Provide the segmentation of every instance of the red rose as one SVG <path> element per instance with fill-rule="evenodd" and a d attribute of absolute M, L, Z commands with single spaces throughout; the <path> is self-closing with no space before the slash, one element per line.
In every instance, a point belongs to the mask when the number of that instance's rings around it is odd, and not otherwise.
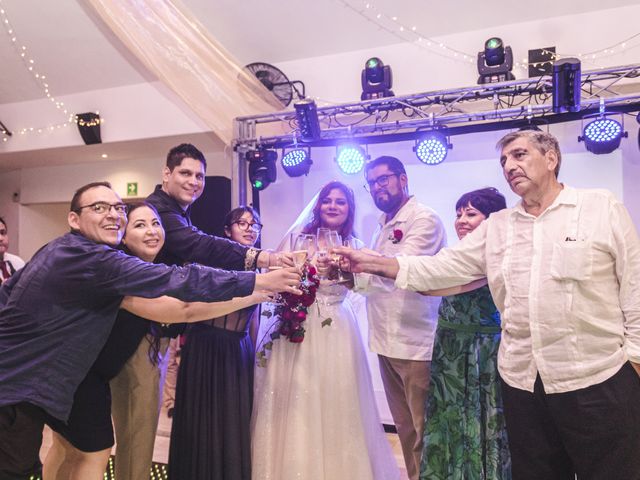
<path fill-rule="evenodd" d="M 290 294 L 285 298 L 286 307 L 293 308 L 298 305 L 300 296 L 296 295 Z"/>
<path fill-rule="evenodd" d="M 285 336 L 289 336 L 291 333 L 291 327 L 289 323 L 290 322 L 283 322 L 280 327 L 279 332 L 281 335 Z"/>
<path fill-rule="evenodd" d="M 304 339 L 304 329 L 303 329 L 293 332 L 289 338 L 290 342 L 295 343 L 301 343 Z"/>
<path fill-rule="evenodd" d="M 309 265 L 308 268 L 308 276 L 310 276 L 311 277 L 316 275 L 317 271 L 315 267 L 311 265 Z"/>
<path fill-rule="evenodd" d="M 402 231 L 398 229 L 394 229 L 393 232 L 393 236 L 396 241 L 397 242 L 401 241 L 401 240 L 403 237 L 403 233 Z"/>
<path fill-rule="evenodd" d="M 300 298 L 300 302 L 304 307 L 308 307 L 312 305 L 314 303 L 315 299 L 315 294 L 307 293 L 309 294 L 303 294 Z"/>
<path fill-rule="evenodd" d="M 299 321 L 303 321 L 306 320 L 306 312 L 302 310 L 295 313 L 295 319 Z"/>

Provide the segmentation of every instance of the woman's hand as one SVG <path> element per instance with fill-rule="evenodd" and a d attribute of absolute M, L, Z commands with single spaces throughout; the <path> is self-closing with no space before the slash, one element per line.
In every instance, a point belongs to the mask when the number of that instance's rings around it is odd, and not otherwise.
<path fill-rule="evenodd" d="M 264 290 L 254 290 L 254 292 L 246 298 L 250 302 L 249 305 L 254 305 L 262 303 L 268 303 L 274 301 L 275 293 Z"/>
<path fill-rule="evenodd" d="M 256 280 L 254 290 L 264 290 L 277 293 L 280 292 L 286 292 L 298 295 L 302 294 L 301 290 L 298 288 L 301 282 L 301 271 L 294 267 L 288 267 L 275 270 L 262 274 L 256 274 Z"/>

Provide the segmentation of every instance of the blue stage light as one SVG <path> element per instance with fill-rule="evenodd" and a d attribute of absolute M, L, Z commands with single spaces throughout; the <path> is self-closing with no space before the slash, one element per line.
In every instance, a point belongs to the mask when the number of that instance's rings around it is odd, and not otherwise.
<path fill-rule="evenodd" d="M 444 161 L 447 155 L 449 146 L 446 136 L 440 132 L 436 131 L 432 131 L 425 134 L 418 138 L 414 150 L 419 160 L 428 165 L 435 165 Z"/>
<path fill-rule="evenodd" d="M 281 160 L 281 164 L 284 171 L 291 177 L 297 177 L 308 174 L 311 166 L 313 162 L 310 157 L 309 151 L 304 149 L 294 149 L 284 154 Z"/>
<path fill-rule="evenodd" d="M 347 174 L 354 174 L 360 172 L 363 168 L 367 156 L 363 148 L 357 145 L 343 145 L 338 147 L 336 161 L 340 169 Z"/>
<path fill-rule="evenodd" d="M 591 122 L 584 127 L 582 140 L 584 140 L 587 150 L 595 154 L 605 154 L 610 153 L 619 147 L 623 136 L 623 131 L 621 123 L 609 118 L 602 117 Z"/>

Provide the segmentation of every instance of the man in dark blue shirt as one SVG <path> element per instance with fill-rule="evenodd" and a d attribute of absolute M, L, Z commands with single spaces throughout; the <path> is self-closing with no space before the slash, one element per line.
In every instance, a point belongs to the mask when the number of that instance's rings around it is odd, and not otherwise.
<path fill-rule="evenodd" d="M 5 283 L 0 291 L 0 479 L 24 478 L 37 460 L 42 437 L 43 424 L 48 415 L 64 421 L 68 418 L 76 387 L 84 377 L 107 338 L 124 295 L 152 298 L 167 294 L 186 301 L 220 301 L 250 294 L 255 289 L 295 291 L 299 281 L 299 274 L 285 268 L 280 275 L 230 272 L 195 266 L 180 267 L 146 263 L 112 248 L 120 243 L 127 221 L 125 204 L 106 182 L 84 186 L 74 195 L 68 217 L 71 232 L 54 240 L 40 250 L 24 268 Z"/>

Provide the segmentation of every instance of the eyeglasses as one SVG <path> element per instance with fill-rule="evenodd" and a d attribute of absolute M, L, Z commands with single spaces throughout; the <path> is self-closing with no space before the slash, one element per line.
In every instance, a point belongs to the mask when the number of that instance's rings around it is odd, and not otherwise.
<path fill-rule="evenodd" d="M 242 230 L 246 230 L 245 231 L 250 229 L 256 233 L 260 232 L 263 226 L 259 223 L 250 223 L 244 220 L 240 220 L 232 223 L 235 224 Z"/>
<path fill-rule="evenodd" d="M 367 181 L 367 184 L 364 185 L 365 190 L 369 192 L 373 189 L 376 184 L 380 187 L 386 187 L 389 183 L 389 179 L 394 176 L 396 176 L 399 174 L 393 173 L 391 174 L 382 175 L 370 181 Z"/>
<path fill-rule="evenodd" d="M 123 216 L 127 216 L 127 205 L 124 203 L 119 203 L 111 204 L 104 202 L 96 202 L 91 204 L 79 207 L 76 211 L 78 213 L 83 209 L 87 208 L 91 209 L 95 213 L 101 215 L 108 213 L 113 208 L 118 215 Z"/>

